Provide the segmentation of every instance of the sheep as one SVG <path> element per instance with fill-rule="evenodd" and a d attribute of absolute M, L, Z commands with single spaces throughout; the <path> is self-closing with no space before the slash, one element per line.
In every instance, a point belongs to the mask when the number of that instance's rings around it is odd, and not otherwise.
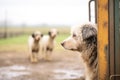
<path fill-rule="evenodd" d="M 55 45 L 55 41 L 54 40 L 57 35 L 57 33 L 58 33 L 56 29 L 50 29 L 50 32 L 49 30 L 48 35 L 44 35 L 41 40 L 40 43 L 41 44 L 40 47 L 40 51 L 43 55 L 43 58 L 47 60 L 52 60 L 50 59 L 50 55 L 51 55 Z"/>
<path fill-rule="evenodd" d="M 31 35 L 29 36 L 28 43 L 29 50 L 30 56 L 30 61 L 33 62 L 38 62 L 37 56 L 39 51 L 40 45 L 40 41 L 43 35 L 41 32 L 37 31 L 36 31 Z"/>

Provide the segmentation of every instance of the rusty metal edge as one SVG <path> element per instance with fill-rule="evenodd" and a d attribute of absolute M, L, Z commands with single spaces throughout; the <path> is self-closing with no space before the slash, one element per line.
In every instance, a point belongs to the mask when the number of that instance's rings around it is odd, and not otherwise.
<path fill-rule="evenodd" d="M 115 66 L 115 43 L 114 45 L 115 39 L 115 32 L 114 28 L 115 30 L 114 23 L 114 0 L 109 0 L 109 78 L 110 76 L 115 74 L 115 69 L 114 71 L 115 67 L 114 64 Z M 113 80 L 114 80 L 114 79 L 113 78 Z"/>

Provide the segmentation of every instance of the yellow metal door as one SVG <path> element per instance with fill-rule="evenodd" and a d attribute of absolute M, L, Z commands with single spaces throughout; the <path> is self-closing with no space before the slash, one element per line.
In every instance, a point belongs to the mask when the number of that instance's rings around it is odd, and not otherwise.
<path fill-rule="evenodd" d="M 106 80 L 107 72 L 107 54 L 108 50 L 107 52 L 108 46 L 108 0 L 97 0 L 97 18 L 98 32 L 98 80 Z"/>

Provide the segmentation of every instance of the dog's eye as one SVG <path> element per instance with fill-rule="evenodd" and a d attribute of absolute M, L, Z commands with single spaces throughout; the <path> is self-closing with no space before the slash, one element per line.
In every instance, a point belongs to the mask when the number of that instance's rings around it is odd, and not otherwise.
<path fill-rule="evenodd" d="M 74 35 L 73 33 L 73 37 L 76 37 L 75 33 Z"/>

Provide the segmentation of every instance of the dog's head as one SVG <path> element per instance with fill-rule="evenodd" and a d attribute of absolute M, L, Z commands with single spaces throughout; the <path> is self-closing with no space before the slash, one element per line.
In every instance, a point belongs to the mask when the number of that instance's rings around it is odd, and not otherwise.
<path fill-rule="evenodd" d="M 96 26 L 90 23 L 86 24 L 84 24 L 80 26 L 74 27 L 71 28 L 71 36 L 64 40 L 61 44 L 65 49 L 76 51 L 82 52 L 82 51 L 86 50 L 86 49 L 88 45 L 93 43 L 97 43 L 97 30 Z"/>
<path fill-rule="evenodd" d="M 57 29 L 53 28 L 54 29 L 50 29 L 50 31 L 48 33 L 49 36 L 54 39 L 57 35 L 58 33 Z"/>
<path fill-rule="evenodd" d="M 37 31 L 36 31 L 32 34 L 32 38 L 33 37 L 35 41 L 39 41 L 43 35 L 41 32 Z"/>

